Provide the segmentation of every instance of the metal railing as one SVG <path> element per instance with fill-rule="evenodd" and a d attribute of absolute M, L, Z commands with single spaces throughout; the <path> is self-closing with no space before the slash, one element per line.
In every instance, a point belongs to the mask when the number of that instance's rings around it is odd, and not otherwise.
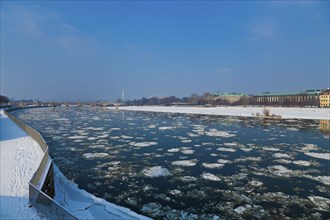
<path fill-rule="evenodd" d="M 44 153 L 44 155 L 38 168 L 29 183 L 29 200 L 31 204 L 39 210 L 49 219 L 65 219 L 74 220 L 79 219 L 76 217 L 66 209 L 45 193 L 42 190 L 48 175 L 52 166 L 53 162 L 48 153 L 48 146 L 41 135 L 37 131 L 20 120 L 9 113 L 15 110 L 22 109 L 20 108 L 12 108 L 14 109 L 5 110 L 4 113 L 17 125 L 36 141 L 39 145 Z"/>

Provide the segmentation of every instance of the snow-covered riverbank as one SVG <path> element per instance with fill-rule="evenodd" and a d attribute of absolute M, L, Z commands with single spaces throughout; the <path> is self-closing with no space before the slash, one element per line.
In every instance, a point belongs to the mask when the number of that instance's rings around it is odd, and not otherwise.
<path fill-rule="evenodd" d="M 35 141 L 24 132 L 15 124 L 1 111 L 0 116 L 0 166 L 1 170 L 0 175 L 0 219 L 44 219 L 43 215 L 34 208 L 29 205 L 29 182 L 37 169 L 43 157 L 43 153 L 37 142 Z"/>
<path fill-rule="evenodd" d="M 118 108 L 121 110 L 139 111 L 158 112 L 174 113 L 197 114 L 211 115 L 228 116 L 256 117 L 258 115 L 263 115 L 264 109 L 268 109 L 271 115 L 275 115 L 280 116 L 284 119 L 307 119 L 326 120 L 330 120 L 330 108 L 300 108 L 278 107 L 242 107 L 238 106 L 232 107 L 188 107 L 166 106 L 123 106 Z M 111 110 L 115 108 L 110 107 Z"/>

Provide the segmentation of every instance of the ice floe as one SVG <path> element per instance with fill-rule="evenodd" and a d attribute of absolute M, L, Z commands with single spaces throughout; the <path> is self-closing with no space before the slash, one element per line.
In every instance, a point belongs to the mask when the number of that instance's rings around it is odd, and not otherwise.
<path fill-rule="evenodd" d="M 312 164 L 308 161 L 298 160 L 294 161 L 292 163 L 297 165 L 304 166 L 309 166 Z"/>
<path fill-rule="evenodd" d="M 222 163 L 202 163 L 202 166 L 205 168 L 210 169 L 221 168 L 225 165 Z"/>
<path fill-rule="evenodd" d="M 166 127 L 165 125 L 164 127 L 160 127 L 157 129 L 162 130 L 171 130 L 176 128 L 172 126 L 168 126 Z"/>
<path fill-rule="evenodd" d="M 221 147 L 216 150 L 227 152 L 236 152 L 236 149 L 230 148 L 225 148 Z"/>
<path fill-rule="evenodd" d="M 317 176 L 305 175 L 305 177 L 310 179 L 315 180 L 326 185 L 330 186 L 330 176 Z"/>
<path fill-rule="evenodd" d="M 323 153 L 309 152 L 305 152 L 305 155 L 316 158 L 321 159 L 330 160 L 330 153 Z"/>
<path fill-rule="evenodd" d="M 219 137 L 228 138 L 236 136 L 236 134 L 231 134 L 225 131 L 220 131 L 216 129 L 209 129 L 209 131 L 205 131 L 205 134 L 208 136 L 212 136 Z"/>
<path fill-rule="evenodd" d="M 187 149 L 189 150 L 182 150 L 181 152 L 184 154 L 193 154 L 194 152 L 194 150 L 193 150 Z"/>
<path fill-rule="evenodd" d="M 263 150 L 268 151 L 279 151 L 279 149 L 278 148 L 270 147 L 262 147 Z"/>
<path fill-rule="evenodd" d="M 74 136 L 69 136 L 68 139 L 74 139 L 72 140 L 77 139 L 83 139 L 88 137 L 86 136 L 81 136 L 78 135 Z"/>
<path fill-rule="evenodd" d="M 273 156 L 273 157 L 278 158 L 284 158 L 289 159 L 293 157 L 287 154 L 281 153 L 275 153 Z"/>
<path fill-rule="evenodd" d="M 221 179 L 215 175 L 210 173 L 203 173 L 201 176 L 202 178 L 207 180 L 214 181 L 221 181 Z"/>
<path fill-rule="evenodd" d="M 146 168 L 142 171 L 142 172 L 144 176 L 151 177 L 159 177 L 166 176 L 170 175 L 170 173 L 168 169 L 166 168 L 164 168 L 160 166 L 154 166 L 156 167 Z"/>
<path fill-rule="evenodd" d="M 179 190 L 178 190 L 175 189 L 168 192 L 172 195 L 180 195 L 182 192 Z"/>
<path fill-rule="evenodd" d="M 232 161 L 224 159 L 218 159 L 217 162 L 222 164 L 231 163 L 232 163 Z"/>
<path fill-rule="evenodd" d="M 136 147 L 147 147 L 159 144 L 156 142 L 130 142 L 129 144 Z"/>
<path fill-rule="evenodd" d="M 184 182 L 193 182 L 197 180 L 197 178 L 193 176 L 185 176 L 181 177 L 181 180 Z"/>
<path fill-rule="evenodd" d="M 263 185 L 263 183 L 259 181 L 254 180 L 250 182 L 250 185 L 255 187 L 259 187 Z"/>
<path fill-rule="evenodd" d="M 234 209 L 235 212 L 239 214 L 241 214 L 248 210 L 252 208 L 252 206 L 248 204 L 247 204 L 243 206 L 240 206 Z"/>
<path fill-rule="evenodd" d="M 303 151 L 318 150 L 320 148 L 316 145 L 312 144 L 305 144 L 304 147 L 301 148 L 302 152 Z"/>
<path fill-rule="evenodd" d="M 171 164 L 174 166 L 181 166 L 186 167 L 195 166 L 197 162 L 197 160 L 180 160 L 178 161 L 173 161 Z"/>
<path fill-rule="evenodd" d="M 101 158 L 109 156 L 109 154 L 107 153 L 84 153 L 83 156 L 88 159 L 99 158 Z"/>
<path fill-rule="evenodd" d="M 330 212 L 330 199 L 328 198 L 326 198 L 318 196 L 308 196 L 308 199 L 314 203 L 315 209 L 322 211 Z"/>
<path fill-rule="evenodd" d="M 166 151 L 173 153 L 181 151 L 180 150 L 180 148 L 171 148 Z"/>

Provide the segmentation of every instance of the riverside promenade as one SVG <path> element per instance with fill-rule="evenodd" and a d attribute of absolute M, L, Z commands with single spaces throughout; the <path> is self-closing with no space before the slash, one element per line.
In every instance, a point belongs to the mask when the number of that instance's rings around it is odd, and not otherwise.
<path fill-rule="evenodd" d="M 0 112 L 0 219 L 46 219 L 40 212 L 29 204 L 29 182 L 37 169 L 43 157 L 43 153 L 37 142 L 30 137 L 5 115 L 1 109 Z"/>

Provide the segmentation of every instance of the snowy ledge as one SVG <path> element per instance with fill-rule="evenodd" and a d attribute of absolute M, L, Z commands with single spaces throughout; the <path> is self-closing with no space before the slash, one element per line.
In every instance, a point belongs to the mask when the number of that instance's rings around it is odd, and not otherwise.
<path fill-rule="evenodd" d="M 138 214 L 127 208 L 110 203 L 103 199 L 96 197 L 82 189 L 79 189 L 75 183 L 69 181 L 60 171 L 48 155 L 48 146 L 42 137 L 38 132 L 4 110 L 5 114 L 23 130 L 34 139 L 45 154 L 37 170 L 33 176 L 29 184 L 29 199 L 32 204 L 50 219 L 133 219 L 139 219 L 146 220 L 150 218 Z"/>
<path fill-rule="evenodd" d="M 227 116 L 250 117 L 258 117 L 258 115 L 263 115 L 264 108 L 265 109 L 269 110 L 270 115 L 274 115 L 279 116 L 283 119 L 301 119 L 324 120 L 330 120 L 330 108 L 311 108 L 281 107 L 250 107 L 233 106 L 223 107 L 202 107 L 198 106 L 194 107 L 190 106 L 185 107 L 173 106 L 121 106 L 118 110 L 142 111 L 153 112 L 176 113 L 192 114 L 209 115 Z M 107 107 L 110 109 L 116 109 L 113 107 Z"/>

